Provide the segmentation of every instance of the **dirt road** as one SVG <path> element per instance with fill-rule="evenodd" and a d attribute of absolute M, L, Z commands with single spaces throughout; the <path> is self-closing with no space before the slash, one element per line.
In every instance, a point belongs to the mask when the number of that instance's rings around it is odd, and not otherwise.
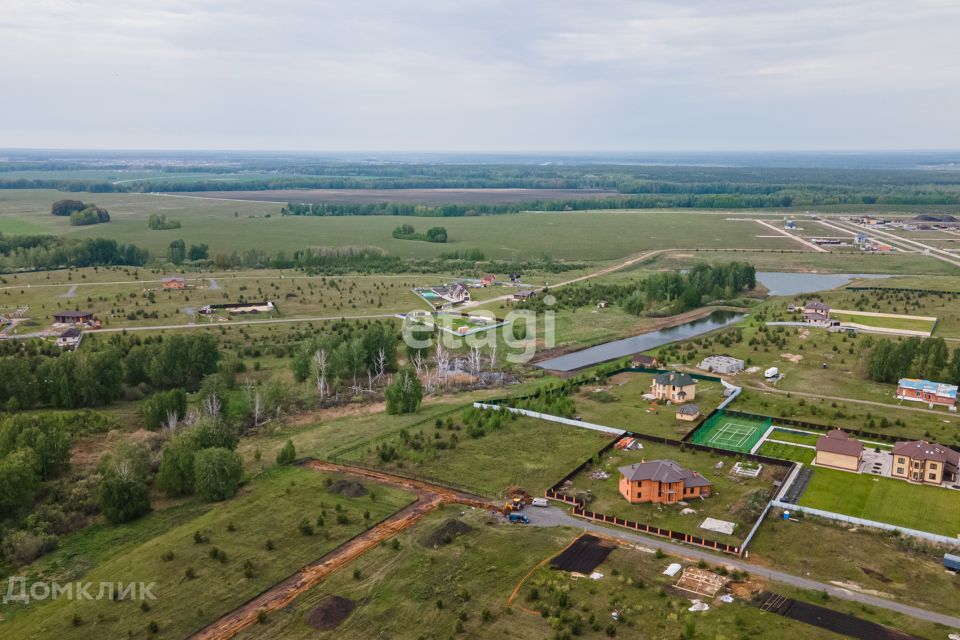
<path fill-rule="evenodd" d="M 343 473 L 406 488 L 416 493 L 417 501 L 394 514 L 365 532 L 341 545 L 324 556 L 191 636 L 192 640 L 225 640 L 232 637 L 242 630 L 256 623 L 259 611 L 268 613 L 286 606 L 308 590 L 321 582 L 332 573 L 343 567 L 373 548 L 409 527 L 444 503 L 458 503 L 485 509 L 491 507 L 489 503 L 477 497 L 427 483 L 369 470 L 321 461 L 308 461 L 304 466 L 318 471 Z"/>

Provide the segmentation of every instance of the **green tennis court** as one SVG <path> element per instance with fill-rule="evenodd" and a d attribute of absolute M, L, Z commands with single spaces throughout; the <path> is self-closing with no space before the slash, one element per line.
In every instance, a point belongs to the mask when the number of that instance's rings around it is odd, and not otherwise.
<path fill-rule="evenodd" d="M 718 412 L 708 420 L 694 433 L 693 443 L 741 452 L 749 452 L 760 440 L 771 425 L 771 418 L 761 420 L 739 416 L 728 416 L 722 412 Z"/>

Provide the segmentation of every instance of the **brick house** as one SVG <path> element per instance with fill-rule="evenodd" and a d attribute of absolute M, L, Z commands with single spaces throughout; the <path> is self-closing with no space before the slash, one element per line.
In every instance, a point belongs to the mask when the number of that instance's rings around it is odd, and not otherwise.
<path fill-rule="evenodd" d="M 655 460 L 625 466 L 618 469 L 621 474 L 619 488 L 621 495 L 631 503 L 673 504 L 682 500 L 710 497 L 712 483 L 695 471 L 683 468 L 673 460 Z"/>
<path fill-rule="evenodd" d="M 171 277 L 166 277 L 162 279 L 162 286 L 163 290 L 182 290 L 186 288 L 186 281 L 184 277 L 180 276 L 175 276 Z"/>
<path fill-rule="evenodd" d="M 903 400 L 922 402 L 931 405 L 941 405 L 955 410 L 957 400 L 958 386 L 930 381 L 921 379 L 903 378 L 898 381 L 897 398 Z"/>
<path fill-rule="evenodd" d="M 945 482 L 955 484 L 958 480 L 958 467 L 960 467 L 960 453 L 944 446 L 920 440 L 897 443 L 892 450 L 893 462 L 890 473 L 893 477 L 921 483 L 939 485 Z"/>
<path fill-rule="evenodd" d="M 862 443 L 858 440 L 850 438 L 847 433 L 839 429 L 830 430 L 826 435 L 819 437 L 816 443 L 816 452 L 815 463 L 820 466 L 831 467 L 855 472 L 859 470 L 864 448 Z"/>
<path fill-rule="evenodd" d="M 686 373 L 674 372 L 669 372 L 654 376 L 651 385 L 651 394 L 655 399 L 675 403 L 681 403 L 694 400 L 696 396 L 696 380 Z"/>

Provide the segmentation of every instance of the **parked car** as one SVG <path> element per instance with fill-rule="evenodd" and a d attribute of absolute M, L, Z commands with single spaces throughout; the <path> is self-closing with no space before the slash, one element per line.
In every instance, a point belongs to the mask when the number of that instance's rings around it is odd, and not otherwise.
<path fill-rule="evenodd" d="M 549 507 L 549 500 L 544 497 L 535 497 L 532 501 L 532 505 L 536 507 Z"/>
<path fill-rule="evenodd" d="M 510 523 L 518 524 L 529 524 L 529 519 L 526 515 L 519 513 L 509 513 L 508 518 Z"/>

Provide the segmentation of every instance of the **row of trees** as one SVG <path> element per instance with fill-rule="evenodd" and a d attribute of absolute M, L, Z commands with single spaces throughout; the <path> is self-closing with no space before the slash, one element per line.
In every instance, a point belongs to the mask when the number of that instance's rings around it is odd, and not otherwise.
<path fill-rule="evenodd" d="M 637 281 L 619 284 L 615 283 L 592 282 L 565 287 L 551 292 L 556 301 L 552 308 L 576 308 L 593 305 L 601 301 L 620 306 L 633 315 L 670 313 L 675 314 L 695 309 L 711 301 L 728 300 L 756 286 L 756 269 L 750 264 L 743 261 L 716 265 L 699 264 L 686 272 L 664 272 L 651 275 Z M 541 311 L 546 308 L 543 295 L 517 306 Z"/>
<path fill-rule="evenodd" d="M 133 346 L 128 349 L 110 343 L 99 349 L 86 349 L 76 352 L 70 351 L 55 355 L 38 355 L 32 358 L 14 357 L 0 357 L 0 407 L 13 410 L 42 406 L 69 408 L 98 406 L 108 404 L 122 395 L 124 383 L 130 386 L 147 384 L 158 390 L 195 385 L 206 375 L 216 371 L 220 353 L 215 336 L 207 334 L 166 336 L 154 343 Z"/>
<path fill-rule="evenodd" d="M 178 239 L 170 242 L 167 251 L 167 259 L 172 263 L 179 266 L 187 260 L 194 261 L 207 260 L 209 257 L 209 248 L 207 244 L 191 244 L 188 249 L 183 239 Z M 167 227 L 170 228 L 175 228 L 179 227 L 179 222 L 176 227 Z"/>
<path fill-rule="evenodd" d="M 914 377 L 960 384 L 960 347 L 951 352 L 943 338 L 925 338 L 913 337 L 898 341 L 883 338 L 878 340 L 867 337 L 863 343 L 868 352 L 866 358 L 866 375 L 876 382 L 895 383 L 902 377 Z"/>
<path fill-rule="evenodd" d="M 148 252 L 132 244 L 120 244 L 116 241 L 101 238 L 79 239 L 50 236 L 24 235 L 9 236 L 0 233 L 0 272 L 10 272 L 20 270 L 49 270 L 70 267 L 87 267 L 120 265 L 139 266 L 146 264 L 150 257 Z"/>

